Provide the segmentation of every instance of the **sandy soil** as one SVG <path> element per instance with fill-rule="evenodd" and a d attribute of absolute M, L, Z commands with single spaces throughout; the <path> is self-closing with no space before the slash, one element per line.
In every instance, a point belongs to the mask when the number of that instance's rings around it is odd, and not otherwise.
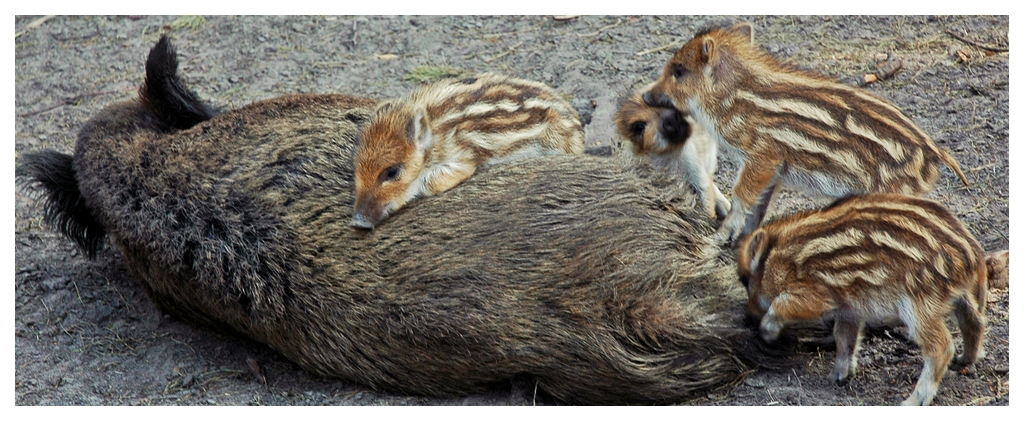
<path fill-rule="evenodd" d="M 676 47 L 702 26 L 715 21 L 753 21 L 757 41 L 771 53 L 800 66 L 858 85 L 866 73 L 880 73 L 902 64 L 895 76 L 866 86 L 902 107 L 941 145 L 952 150 L 972 184 L 967 189 L 945 169 L 938 189 L 929 196 L 947 204 L 990 251 L 1008 248 L 1009 191 L 1008 174 L 1009 65 L 1007 16 L 937 17 L 626 17 L 443 17 L 55 17 L 38 24 L 37 16 L 15 17 L 15 154 L 49 148 L 71 152 L 78 127 L 105 105 L 132 98 L 143 77 L 145 56 L 161 34 L 169 34 L 177 47 L 186 81 L 207 101 L 229 109 L 287 93 L 346 93 L 382 99 L 401 95 L 419 82 L 413 78 L 446 69 L 454 73 L 493 71 L 544 81 L 569 97 L 584 118 L 590 145 L 614 145 L 610 119 L 619 96 L 655 78 Z M 91 262 L 44 225 L 31 197 L 15 190 L 15 403 L 19 405 L 316 405 L 557 404 L 527 384 L 516 381 L 488 393 L 446 399 L 378 393 L 362 385 L 313 377 L 262 345 L 187 325 L 162 313 L 128 275 L 119 252 L 108 248 Z M 922 365 L 918 348 L 903 337 L 901 328 L 877 329 L 865 340 L 858 377 L 843 387 L 828 381 L 835 349 L 810 347 L 800 356 L 806 363 L 788 373 L 754 372 L 735 388 L 718 390 L 686 403 L 702 405 L 886 405 L 900 402 L 913 387 Z M 996 290 L 989 305 L 988 356 L 971 370 L 947 373 L 934 405 L 1009 405 L 1009 292 Z M 782 211 L 812 205 L 800 194 L 786 193 L 778 200 Z M 717 179 L 723 191 L 730 191 L 736 166 L 723 161 Z"/>

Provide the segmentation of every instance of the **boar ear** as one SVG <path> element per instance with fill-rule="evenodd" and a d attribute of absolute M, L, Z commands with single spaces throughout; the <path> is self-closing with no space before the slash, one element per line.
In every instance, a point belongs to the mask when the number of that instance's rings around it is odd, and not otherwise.
<path fill-rule="evenodd" d="M 732 32 L 745 36 L 749 41 L 752 46 L 754 43 L 754 31 L 753 24 L 749 22 L 743 22 L 734 25 L 730 28 Z"/>
<path fill-rule="evenodd" d="M 424 152 L 431 147 L 433 140 L 428 118 L 424 109 L 420 109 L 415 112 L 412 120 L 409 125 L 408 130 L 408 138 L 410 143 L 417 148 L 420 153 Z"/>
<path fill-rule="evenodd" d="M 716 51 L 717 47 L 713 38 L 707 36 L 704 40 L 701 50 L 701 59 L 704 64 L 712 63 L 715 58 Z"/>
<path fill-rule="evenodd" d="M 760 266 L 767 248 L 767 240 L 765 230 L 757 230 L 746 243 L 744 252 L 741 253 L 741 256 L 745 256 L 749 269 L 750 273 L 757 273 L 762 269 Z"/>

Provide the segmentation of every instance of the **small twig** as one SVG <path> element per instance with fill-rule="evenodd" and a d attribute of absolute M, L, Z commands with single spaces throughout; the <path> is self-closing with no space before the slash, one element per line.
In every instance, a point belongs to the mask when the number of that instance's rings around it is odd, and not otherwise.
<path fill-rule="evenodd" d="M 536 398 L 539 381 L 536 381 L 535 379 L 535 386 L 533 396 L 533 406 L 536 406 Z"/>
<path fill-rule="evenodd" d="M 515 35 L 527 33 L 535 31 L 538 28 L 530 28 L 525 30 L 519 31 L 518 30 L 507 32 L 500 33 L 484 34 L 479 36 L 479 38 L 498 38 L 507 35 Z"/>
<path fill-rule="evenodd" d="M 84 302 L 80 293 L 80 291 L 76 281 L 72 281 L 72 283 L 75 288 L 77 296 L 81 304 L 84 306 Z"/>
<path fill-rule="evenodd" d="M 74 97 L 65 100 L 49 107 L 18 115 L 21 117 L 31 116 L 52 110 L 65 105 L 73 105 L 83 99 L 90 97 L 115 93 L 119 93 L 121 91 L 103 91 L 101 92 L 96 92 L 78 95 Z"/>
<path fill-rule="evenodd" d="M 658 47 L 640 52 L 636 53 L 637 56 L 641 56 L 671 48 L 677 45 L 682 43 L 682 40 L 677 40 L 668 44 Z"/>
<path fill-rule="evenodd" d="M 170 337 L 171 340 L 182 345 L 187 347 L 188 348 L 197 356 L 201 357 L 201 355 L 193 348 L 188 344 L 182 341 L 176 339 L 172 337 Z"/>
<path fill-rule="evenodd" d="M 991 164 L 984 165 L 979 167 L 972 168 L 968 168 L 967 171 L 975 172 L 994 167 L 998 164 L 995 163 L 991 163 Z"/>
<path fill-rule="evenodd" d="M 995 52 L 1009 52 L 1008 48 L 997 47 L 981 44 L 964 38 L 960 36 L 949 30 L 946 30 L 945 33 L 958 40 L 972 46 L 985 50 Z"/>
<path fill-rule="evenodd" d="M 600 28 L 596 31 L 592 33 L 586 34 L 578 34 L 578 37 L 582 38 L 587 37 L 597 36 L 603 31 L 619 26 L 622 22 L 621 17 L 616 23 L 604 26 Z"/>
<path fill-rule="evenodd" d="M 357 44 L 356 37 L 358 20 L 353 20 L 352 25 L 351 36 L 349 40 L 343 42 L 342 44 L 350 51 L 355 49 Z"/>
<path fill-rule="evenodd" d="M 35 29 L 39 27 L 48 20 L 54 17 L 56 15 L 48 15 L 37 19 L 27 24 L 25 28 L 21 31 L 16 33 L 15 36 L 16 39 L 30 30 Z"/>
<path fill-rule="evenodd" d="M 504 52 L 500 54 L 484 59 L 483 60 L 488 63 L 495 60 L 505 56 L 515 51 L 515 49 L 523 44 L 523 42 L 521 41 L 515 45 L 511 47 L 510 47 Z"/>
<path fill-rule="evenodd" d="M 49 317 L 51 312 L 49 308 L 40 296 L 38 299 L 41 302 Z"/>
<path fill-rule="evenodd" d="M 577 64 L 586 61 L 583 59 L 579 59 L 569 63 L 565 66 L 565 70 L 567 71 L 573 66 Z"/>

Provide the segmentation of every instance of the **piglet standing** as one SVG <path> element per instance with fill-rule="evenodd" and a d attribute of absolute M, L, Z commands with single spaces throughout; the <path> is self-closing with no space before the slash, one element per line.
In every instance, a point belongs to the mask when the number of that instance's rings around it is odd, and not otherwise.
<path fill-rule="evenodd" d="M 761 317 L 760 330 L 763 340 L 773 341 L 790 322 L 833 319 L 836 344 L 836 363 L 830 378 L 842 382 L 854 374 L 861 332 L 866 322 L 900 321 L 908 327 L 911 338 L 920 346 L 925 363 L 916 387 L 904 405 L 929 405 L 954 354 L 954 343 L 943 318 L 951 312 L 956 314 L 963 337 L 963 354 L 956 357 L 956 363 L 969 365 L 984 357 L 983 338 L 987 321 L 985 312 L 989 277 L 985 255 L 979 243 L 957 218 L 939 203 L 917 197 L 889 194 L 870 194 L 842 199 L 826 208 L 788 215 L 766 223 L 741 240 L 737 258 L 740 281 L 748 288 L 750 312 Z M 764 208 L 763 201 L 755 209 L 755 214 Z"/>
<path fill-rule="evenodd" d="M 824 76 L 794 68 L 779 61 L 754 45 L 753 28 L 748 22 L 726 27 L 714 27 L 700 31 L 677 51 L 654 86 L 643 95 L 645 102 L 656 107 L 674 107 L 689 114 L 715 138 L 722 150 L 738 159 L 741 167 L 733 192 L 733 204 L 718 233 L 730 242 L 735 241 L 758 195 L 769 187 L 790 186 L 809 193 L 835 197 L 873 192 L 923 195 L 934 189 L 942 162 L 948 165 L 966 186 L 968 181 L 953 156 L 938 145 L 902 111 L 887 100 L 865 90 L 844 84 Z"/>

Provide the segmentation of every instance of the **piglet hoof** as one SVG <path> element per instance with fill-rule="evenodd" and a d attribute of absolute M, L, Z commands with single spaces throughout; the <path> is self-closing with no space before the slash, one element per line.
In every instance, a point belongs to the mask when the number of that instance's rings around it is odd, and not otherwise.
<path fill-rule="evenodd" d="M 925 392 L 915 389 L 908 398 L 901 403 L 901 406 L 928 406 L 931 402 L 934 397 L 934 393 L 929 394 L 930 393 Z"/>
<path fill-rule="evenodd" d="M 900 405 L 903 406 L 924 406 L 923 400 L 919 399 L 918 399 L 913 396 L 903 401 Z"/>
<path fill-rule="evenodd" d="M 965 367 L 973 365 L 979 360 L 985 359 L 986 354 L 984 350 L 982 350 L 972 359 L 968 359 L 965 354 L 956 355 L 952 361 L 952 365 Z"/>
<path fill-rule="evenodd" d="M 851 370 L 841 368 L 837 366 L 833 370 L 828 378 L 841 386 L 846 385 L 852 376 Z"/>

